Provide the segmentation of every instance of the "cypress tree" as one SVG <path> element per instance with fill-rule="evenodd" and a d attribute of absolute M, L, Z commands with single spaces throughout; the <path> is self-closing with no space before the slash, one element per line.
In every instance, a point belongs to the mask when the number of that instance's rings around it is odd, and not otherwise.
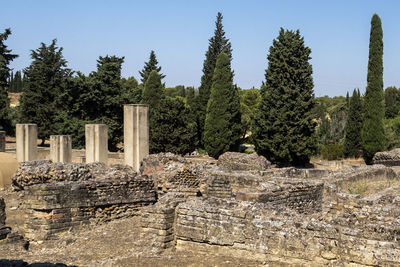
<path fill-rule="evenodd" d="M 164 98 L 165 98 L 165 93 L 163 85 L 161 83 L 161 77 L 156 70 L 152 70 L 148 78 L 145 83 L 144 89 L 142 93 L 142 98 L 141 103 L 146 104 L 150 106 L 150 108 L 156 108 L 158 105 L 160 100 Z"/>
<path fill-rule="evenodd" d="M 66 68 L 67 61 L 63 58 L 62 51 L 63 49 L 56 46 L 55 38 L 49 46 L 43 43 L 37 50 L 31 50 L 32 63 L 24 70 L 26 78 L 26 82 L 23 94 L 20 99 L 20 122 L 25 123 L 36 123 L 38 126 L 38 136 L 42 141 L 43 146 L 44 140 L 56 132 L 55 123 L 55 117 L 57 113 L 56 100 L 63 90 L 62 87 L 63 79 L 71 75 L 70 69 Z"/>
<path fill-rule="evenodd" d="M 145 84 L 147 80 L 150 75 L 150 73 L 154 70 L 157 72 L 161 79 L 162 79 L 166 76 L 160 73 L 161 69 L 161 66 L 158 66 L 158 62 L 156 58 L 155 52 L 152 50 L 150 54 L 149 61 L 144 63 L 146 64 L 145 65 L 142 71 L 139 71 L 140 76 L 142 77 L 141 80 L 142 84 Z"/>
<path fill-rule="evenodd" d="M 14 86 L 14 92 L 21 92 L 22 90 L 22 82 L 21 71 L 17 71 L 15 74 L 14 79 L 15 88 Z"/>
<path fill-rule="evenodd" d="M 205 148 L 209 155 L 215 158 L 217 158 L 223 153 L 236 147 L 241 136 L 240 121 L 241 117 L 240 110 L 240 101 L 237 87 L 233 86 L 233 75 L 231 70 L 230 59 L 228 55 L 224 53 L 218 55 L 214 74 L 210 97 L 208 102 L 204 130 L 204 142 Z"/>
<path fill-rule="evenodd" d="M 218 55 L 223 52 L 228 55 L 228 57 L 231 61 L 232 57 L 232 53 L 231 44 L 225 36 L 222 23 L 223 15 L 218 11 L 217 18 L 215 24 L 216 28 L 214 32 L 214 36 L 209 39 L 209 46 L 207 51 L 205 55 L 206 57 L 203 64 L 203 74 L 201 78 L 201 84 L 199 88 L 199 94 L 197 97 L 197 103 L 196 112 L 198 124 L 198 137 L 200 141 L 201 145 L 204 145 L 202 139 L 206 114 L 206 110 L 210 96 L 211 88 L 213 81 L 214 70 L 215 68 Z"/>
<path fill-rule="evenodd" d="M 385 110 L 384 107 L 383 79 L 383 34 L 380 17 L 375 13 L 371 20 L 371 25 L 369 51 L 367 86 L 364 101 L 364 118 L 362 132 L 363 155 L 364 159 L 367 164 L 372 164 L 372 159 L 375 153 L 384 150 L 385 146 L 384 124 L 383 122 Z"/>
<path fill-rule="evenodd" d="M 298 31 L 288 31 L 281 28 L 279 35 L 274 41 L 269 50 L 268 61 L 268 67 L 265 74 L 266 80 L 261 89 L 261 101 L 256 115 L 252 133 L 257 153 L 265 156 L 273 162 L 282 165 L 298 165 L 303 166 L 309 162 L 309 158 L 316 150 L 315 125 L 313 113 L 313 109 L 315 105 L 315 101 L 313 89 L 312 67 L 309 61 L 310 59 L 311 49 L 305 46 L 304 39 Z"/>
<path fill-rule="evenodd" d="M 359 151 L 362 149 L 361 138 L 361 134 L 360 129 L 362 129 L 363 122 L 362 121 L 362 107 L 361 98 L 359 90 L 354 90 L 352 96 L 350 100 L 350 105 L 346 123 L 345 134 L 344 148 L 344 152 L 346 157 L 356 157 L 359 155 Z"/>
<path fill-rule="evenodd" d="M 10 105 L 10 101 L 8 97 L 8 80 L 10 73 L 10 68 L 8 67 L 11 61 L 15 59 L 18 55 L 11 54 L 12 50 L 8 49 L 4 43 L 8 37 L 11 33 L 11 29 L 7 29 L 2 33 L 0 35 L 0 129 L 9 132 L 9 133 L 13 131 L 10 120 L 9 115 Z"/>

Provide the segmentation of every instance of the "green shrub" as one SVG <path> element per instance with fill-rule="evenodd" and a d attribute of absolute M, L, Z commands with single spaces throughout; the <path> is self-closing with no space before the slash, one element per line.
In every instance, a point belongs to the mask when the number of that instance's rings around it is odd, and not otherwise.
<path fill-rule="evenodd" d="M 323 147 L 321 153 L 322 151 L 322 158 L 328 160 L 336 160 L 340 159 L 344 157 L 344 148 L 342 144 L 328 144 Z"/>

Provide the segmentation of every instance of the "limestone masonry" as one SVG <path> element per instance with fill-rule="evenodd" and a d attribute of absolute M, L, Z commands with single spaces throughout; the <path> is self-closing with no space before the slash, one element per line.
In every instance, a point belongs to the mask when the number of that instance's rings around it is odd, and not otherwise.
<path fill-rule="evenodd" d="M 192 251 L 198 253 L 217 254 L 296 266 L 400 266 L 400 183 L 397 168 L 382 165 L 351 167 L 340 170 L 318 169 L 274 168 L 264 157 L 230 152 L 221 156 L 219 160 L 190 157 L 183 157 L 168 153 L 149 155 L 142 160 L 139 173 L 128 165 L 106 165 L 102 163 L 79 164 L 75 163 L 57 163 L 50 161 L 33 161 L 22 163 L 13 178 L 12 187 L 22 195 L 21 200 L 25 216 L 22 236 L 27 240 L 45 242 L 84 224 L 106 224 L 110 221 L 134 216 L 138 218 L 137 225 L 131 225 L 139 230 L 136 240 L 146 240 L 145 245 L 157 254 L 170 250 L 179 252 Z M 5 238 L 13 226 L 5 224 L 4 202 L 0 198 L 0 238 Z"/>

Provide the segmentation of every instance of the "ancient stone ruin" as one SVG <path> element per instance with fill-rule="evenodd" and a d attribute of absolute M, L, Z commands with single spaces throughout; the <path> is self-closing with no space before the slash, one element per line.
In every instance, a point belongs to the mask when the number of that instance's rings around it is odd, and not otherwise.
<path fill-rule="evenodd" d="M 147 254 L 149 258 L 167 254 L 170 260 L 179 255 L 209 255 L 198 259 L 208 259 L 222 256 L 246 265 L 345 266 L 400 266 L 400 152 L 396 150 L 375 154 L 373 167 L 360 164 L 337 164 L 331 168 L 321 163 L 314 169 L 276 168 L 266 158 L 254 154 L 227 152 L 217 160 L 205 157 L 188 156 L 184 157 L 168 153 L 148 155 L 148 107 L 143 105 L 126 105 L 124 109 L 124 154 L 110 154 L 107 150 L 107 126 L 99 124 L 86 125 L 86 151 L 72 151 L 70 136 L 51 136 L 50 159 L 42 159 L 43 152 L 37 149 L 37 127 L 33 124 L 17 125 L 16 159 L 20 165 L 10 181 L 11 187 L 0 192 L 0 254 L 8 258 L 18 254 L 24 260 L 49 260 L 49 256 L 41 256 L 44 252 L 61 257 L 69 264 L 127 265 Z M 159 263 L 163 266 L 170 264 L 163 259 Z M 111 164 L 112 160 L 122 164 Z M 61 252 L 55 249 L 61 246 Z"/>
<path fill-rule="evenodd" d="M 13 177 L 13 187 L 21 196 L 24 223 L 21 235 L 30 242 L 47 242 L 61 238 L 60 234 L 89 225 L 102 225 L 125 218 L 137 218 L 133 227 L 138 230 L 132 244 L 140 240 L 147 240 L 141 245 L 158 254 L 170 251 L 177 253 L 200 253 L 224 255 L 263 262 L 271 262 L 304 266 L 333 266 L 351 264 L 366 266 L 400 266 L 400 185 L 397 170 L 381 165 L 337 171 L 318 169 L 274 168 L 264 158 L 253 155 L 230 153 L 221 156 L 220 160 L 192 158 L 163 153 L 148 156 L 142 161 L 139 173 L 127 165 L 106 165 L 102 163 L 81 164 L 77 163 L 54 163 L 50 161 L 32 161 L 23 163 Z M 385 181 L 386 185 L 375 192 L 364 196 L 362 190 L 358 192 L 351 186 L 366 183 L 374 184 Z M 0 237 L 5 238 L 13 226 L 5 226 L 4 211 L 4 202 L 0 201 Z"/>

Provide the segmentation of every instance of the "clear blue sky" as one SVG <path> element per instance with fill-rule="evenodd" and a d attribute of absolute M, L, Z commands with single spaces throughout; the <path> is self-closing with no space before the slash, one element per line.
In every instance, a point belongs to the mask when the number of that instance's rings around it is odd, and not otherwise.
<path fill-rule="evenodd" d="M 345 1 L 303 0 L 260 1 L 212 0 L 193 1 L 183 0 L 170 1 L 86 0 L 0 0 L 1 7 L 0 30 L 10 27 L 13 32 L 6 43 L 19 57 L 10 65 L 16 71 L 26 67 L 31 63 L 30 50 L 39 48 L 41 42 L 48 44 L 56 37 L 59 45 L 64 48 L 64 56 L 67 60 L 69 67 L 87 74 L 96 69 L 96 59 L 100 56 L 110 55 L 125 56 L 122 74 L 126 77 L 133 76 L 138 79 L 138 73 L 148 59 L 150 49 L 155 51 L 165 77 L 166 86 L 182 85 L 199 87 L 202 71 L 202 67 L 208 45 L 208 39 L 213 35 L 215 18 L 218 11 L 222 12 L 224 29 L 232 44 L 233 52 L 232 66 L 235 72 L 234 82 L 243 88 L 259 87 L 264 78 L 268 50 L 281 27 L 294 30 L 298 28 L 305 39 L 306 45 L 312 49 L 312 62 L 314 73 L 314 88 L 316 96 L 329 95 L 344 95 L 355 88 L 359 88 L 363 93 L 366 85 L 370 23 L 371 16 L 376 13 L 381 17 L 384 35 L 384 86 L 400 86 L 400 1 L 392 0 L 349 0 Z"/>

